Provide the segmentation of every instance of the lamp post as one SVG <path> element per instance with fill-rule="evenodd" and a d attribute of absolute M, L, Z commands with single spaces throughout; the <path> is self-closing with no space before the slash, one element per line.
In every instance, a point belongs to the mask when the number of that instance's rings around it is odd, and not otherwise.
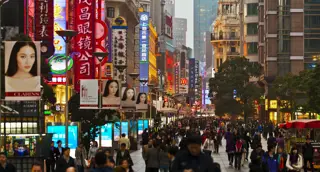
<path fill-rule="evenodd" d="M 60 30 L 55 32 L 62 37 L 66 44 L 66 51 L 65 68 L 66 72 L 65 74 L 66 78 L 65 93 L 65 147 L 68 147 L 68 83 L 68 64 L 69 48 L 69 44 L 72 38 L 77 35 L 77 31 L 71 30 Z"/>
<path fill-rule="evenodd" d="M 148 86 L 150 94 L 150 110 L 149 119 L 151 125 L 152 113 L 152 108 L 153 104 L 152 95 L 152 89 L 154 88 L 154 84 L 150 84 L 152 83 L 148 84 Z"/>
<path fill-rule="evenodd" d="M 93 56 L 94 56 L 100 61 L 99 66 L 99 89 L 103 88 L 102 87 L 101 84 L 102 86 L 101 77 L 102 79 L 102 74 L 101 63 L 105 57 L 106 57 L 110 54 L 107 52 L 93 52 Z M 99 111 L 101 111 L 102 106 L 101 106 L 102 104 L 101 99 L 102 101 L 101 91 L 102 90 L 100 90 L 99 97 Z"/>
<path fill-rule="evenodd" d="M 122 75 L 124 71 L 127 67 L 127 65 L 122 65 L 118 64 L 120 65 L 114 65 L 115 68 L 120 72 L 120 76 Z M 123 78 L 121 77 L 121 80 L 124 80 L 124 76 Z M 122 81 L 120 81 L 121 83 L 122 86 Z"/>

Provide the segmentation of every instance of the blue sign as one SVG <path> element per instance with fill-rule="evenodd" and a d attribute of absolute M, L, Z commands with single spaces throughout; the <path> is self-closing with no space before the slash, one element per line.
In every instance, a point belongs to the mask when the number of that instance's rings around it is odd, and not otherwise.
<path fill-rule="evenodd" d="M 61 140 L 62 142 L 62 147 L 65 147 L 65 126 L 47 126 L 47 133 L 53 133 L 52 141 L 54 141 L 55 145 L 56 147 L 57 145 L 56 141 Z M 68 129 L 68 147 L 71 149 L 76 149 L 77 145 L 78 137 L 78 126 L 69 126 Z"/>
<path fill-rule="evenodd" d="M 147 129 L 148 129 L 149 125 L 149 120 L 144 120 L 144 127 L 142 128 Z"/>
<path fill-rule="evenodd" d="M 144 128 L 144 123 L 143 122 L 145 121 L 141 120 L 138 120 L 138 133 L 140 136 L 143 132 Z"/>
<path fill-rule="evenodd" d="M 139 37 L 140 41 L 139 46 L 140 66 L 140 70 L 139 71 L 140 75 L 140 80 L 148 80 L 149 76 L 149 12 L 141 12 L 140 15 L 140 32 Z M 148 89 L 147 84 L 143 85 L 143 83 L 141 83 L 140 88 L 140 93 L 143 89 L 143 92 L 148 92 Z"/>
<path fill-rule="evenodd" d="M 112 123 L 109 123 L 105 124 L 105 125 L 101 127 L 101 146 L 104 147 L 112 147 Z"/>
<path fill-rule="evenodd" d="M 128 135 L 128 122 L 122 122 L 121 129 L 121 134 L 126 134 L 127 137 Z"/>

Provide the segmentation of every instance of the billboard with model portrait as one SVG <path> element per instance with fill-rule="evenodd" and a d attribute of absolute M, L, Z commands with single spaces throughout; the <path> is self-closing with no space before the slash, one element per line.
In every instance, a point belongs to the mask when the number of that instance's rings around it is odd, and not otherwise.
<path fill-rule="evenodd" d="M 124 109 L 130 108 L 131 110 L 131 108 L 135 109 L 136 95 L 137 97 L 136 93 L 135 88 L 123 87 L 121 91 L 121 107 Z"/>
<path fill-rule="evenodd" d="M 137 97 L 136 102 L 136 110 L 139 111 L 144 111 L 148 110 L 148 102 L 147 97 L 148 99 L 147 93 L 141 92 L 140 92 Z"/>
<path fill-rule="evenodd" d="M 36 41 L 35 42 L 29 41 L 9 41 L 5 43 L 5 91 L 7 100 L 38 100 L 41 96 L 40 89 L 40 42 Z"/>
<path fill-rule="evenodd" d="M 102 108 L 105 109 L 119 109 L 120 107 L 120 94 L 121 90 L 120 89 L 120 85 L 118 80 L 106 80 L 103 82 L 102 95 Z"/>

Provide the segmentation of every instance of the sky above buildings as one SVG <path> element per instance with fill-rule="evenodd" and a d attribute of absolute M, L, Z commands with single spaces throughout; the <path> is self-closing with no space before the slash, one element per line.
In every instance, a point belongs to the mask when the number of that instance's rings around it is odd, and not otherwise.
<path fill-rule="evenodd" d="M 186 43 L 188 47 L 193 48 L 193 0 L 175 0 L 175 17 L 182 18 L 186 18 L 187 20 L 187 38 Z"/>

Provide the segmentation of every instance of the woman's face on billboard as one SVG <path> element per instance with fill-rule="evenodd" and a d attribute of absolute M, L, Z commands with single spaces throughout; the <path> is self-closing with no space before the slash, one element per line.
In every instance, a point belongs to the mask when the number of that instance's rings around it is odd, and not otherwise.
<path fill-rule="evenodd" d="M 111 82 L 113 83 L 110 83 L 108 90 L 109 88 L 109 94 L 112 95 L 116 95 L 118 88 L 118 84 L 115 82 Z"/>
<path fill-rule="evenodd" d="M 35 52 L 33 48 L 29 46 L 25 46 L 21 48 L 17 54 L 17 61 L 18 71 L 21 72 L 25 73 L 29 73 L 33 66 L 35 62 Z"/>
<path fill-rule="evenodd" d="M 146 99 L 146 95 L 145 94 L 141 94 L 140 97 L 140 103 L 145 103 Z"/>
<path fill-rule="evenodd" d="M 132 89 L 128 89 L 126 93 L 127 99 L 131 100 L 133 98 L 134 94 L 134 90 Z"/>

